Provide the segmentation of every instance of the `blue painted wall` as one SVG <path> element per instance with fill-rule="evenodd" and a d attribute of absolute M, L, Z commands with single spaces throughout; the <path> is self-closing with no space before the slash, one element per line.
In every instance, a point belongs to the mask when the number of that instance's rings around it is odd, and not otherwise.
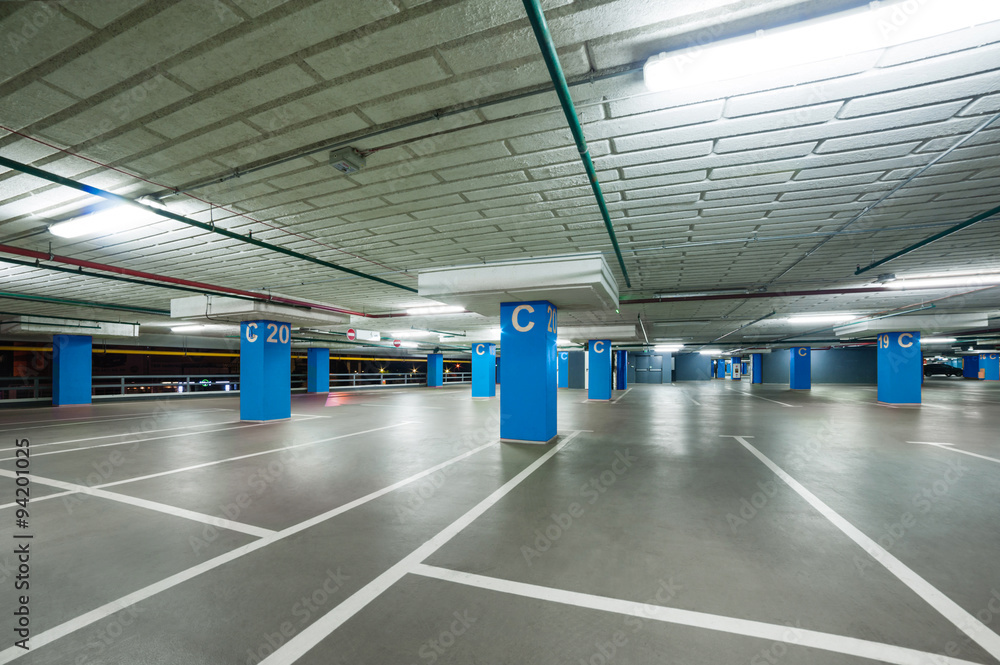
<path fill-rule="evenodd" d="M 877 384 L 877 348 L 850 349 L 812 350 L 812 383 L 825 384 Z M 789 384 L 789 353 L 783 349 L 769 354 L 762 354 L 763 362 L 763 383 Z"/>
<path fill-rule="evenodd" d="M 676 381 L 709 381 L 712 379 L 711 372 L 711 357 L 702 355 L 697 353 L 676 354 Z"/>

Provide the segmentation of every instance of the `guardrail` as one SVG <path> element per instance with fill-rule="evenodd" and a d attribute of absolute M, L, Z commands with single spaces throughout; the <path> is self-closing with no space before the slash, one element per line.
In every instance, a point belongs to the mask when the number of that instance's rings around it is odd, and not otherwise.
<path fill-rule="evenodd" d="M 150 395 L 163 395 L 217 392 L 238 392 L 240 388 L 239 374 L 178 374 L 174 375 L 101 375 L 92 377 L 92 393 L 93 397 L 120 397 Z M 426 385 L 426 374 L 421 372 L 391 372 L 363 373 L 330 374 L 330 389 L 344 389 L 383 386 L 415 386 Z M 22 401 L 47 400 L 52 398 L 52 383 L 49 377 L 0 377 L 0 401 Z M 471 383 L 471 372 L 444 372 L 443 379 L 445 384 Z M 294 372 L 291 376 L 292 391 L 305 390 L 307 374 Z"/>

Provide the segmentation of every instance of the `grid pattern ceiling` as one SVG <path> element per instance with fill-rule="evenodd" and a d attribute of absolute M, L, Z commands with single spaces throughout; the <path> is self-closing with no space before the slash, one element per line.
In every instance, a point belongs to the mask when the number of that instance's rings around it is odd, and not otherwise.
<path fill-rule="evenodd" d="M 175 212 L 414 287 L 419 269 L 532 256 L 603 250 L 623 287 L 609 241 L 520 3 L 513 0 L 289 0 L 7 3 L 1 7 L 0 116 L 0 155 L 132 197 L 200 183 L 285 157 L 283 163 L 192 191 L 201 201 L 177 195 L 167 200 Z M 791 290 L 865 284 L 854 269 L 1000 204 L 1000 121 L 979 132 L 888 199 L 844 228 L 871 205 L 1000 112 L 1000 24 L 990 24 L 915 43 L 747 78 L 651 95 L 634 66 L 656 53 L 860 5 L 836 0 L 552 0 L 542 3 L 572 89 L 633 285 L 623 296 L 733 288 Z M 13 171 L 0 172 L 0 242 L 114 265 L 246 289 L 263 289 L 359 310 L 381 312 L 425 303 L 411 294 L 168 221 L 113 236 L 63 240 L 43 232 L 49 222 L 73 216 L 96 199 Z M 633 321 L 637 312 L 686 337 L 713 338 L 771 311 L 885 310 L 950 294 L 928 292 L 631 306 L 615 313 L 567 314 L 564 322 Z M 175 292 L 0 263 L 3 290 L 165 308 Z M 1000 221 L 992 219 L 887 265 L 896 274 L 1000 267 Z M 341 141 L 367 153 L 366 169 L 347 177 L 329 167 L 326 151 L 293 157 Z M 986 292 L 941 304 L 945 312 L 1000 309 L 1000 295 Z M 58 308 L 19 303 L 20 311 L 53 312 Z"/>

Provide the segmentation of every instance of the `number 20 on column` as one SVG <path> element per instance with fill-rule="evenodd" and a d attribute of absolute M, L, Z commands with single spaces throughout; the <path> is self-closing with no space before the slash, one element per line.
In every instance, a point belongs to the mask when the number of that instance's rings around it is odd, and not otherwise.
<path fill-rule="evenodd" d="M 549 306 L 547 307 L 548 319 L 548 332 L 555 334 L 557 333 L 557 317 L 556 319 L 557 311 L 553 307 Z"/>
<path fill-rule="evenodd" d="M 269 333 L 265 339 L 265 342 L 287 344 L 290 342 L 290 326 L 286 324 L 267 323 L 266 328 Z M 246 332 L 246 337 L 247 341 L 252 343 L 258 340 L 258 335 L 256 334 L 257 322 L 252 322 L 247 325 Z"/>

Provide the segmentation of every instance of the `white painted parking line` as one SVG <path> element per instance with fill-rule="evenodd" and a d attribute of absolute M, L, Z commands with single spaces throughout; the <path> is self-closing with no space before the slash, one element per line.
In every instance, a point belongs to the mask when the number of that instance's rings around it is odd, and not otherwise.
<path fill-rule="evenodd" d="M 619 396 L 611 401 L 612 404 L 617 403 L 627 395 L 632 389 L 631 387 L 626 389 L 624 393 L 623 393 Z"/>
<path fill-rule="evenodd" d="M 236 456 L 146 475 L 92 486 L 96 490 L 184 472 L 230 462 L 284 451 L 328 442 L 397 427 L 409 424 L 418 424 L 413 421 L 406 421 L 392 425 L 345 434 L 305 443 L 270 449 L 263 451 Z M 46 495 L 32 499 L 32 503 L 58 497 L 73 492 L 65 492 L 60 494 Z M 0 505 L 0 509 L 16 506 L 14 503 Z"/>
<path fill-rule="evenodd" d="M 911 569 L 823 502 L 747 441 L 747 436 L 722 435 L 726 438 L 734 438 L 792 489 L 873 558 L 995 658 L 1000 658 L 1000 636 Z"/>
<path fill-rule="evenodd" d="M 31 478 L 33 483 L 81 493 L 159 512 L 182 518 L 207 524 L 224 529 L 241 532 L 261 538 L 275 533 L 274 531 L 176 507 L 156 502 L 107 491 L 82 485 L 41 477 L 32 473 Z M 0 476 L 16 478 L 16 473 L 0 469 Z"/>
<path fill-rule="evenodd" d="M 71 453 L 105 447 L 111 447 L 142 443 L 153 441 L 192 435 L 189 431 L 183 433 L 138 439 L 132 439 L 124 441 L 88 446 L 76 447 L 52 451 L 37 453 L 33 453 L 31 457 L 36 457 L 67 453 Z M 270 423 L 250 423 L 252 424 L 239 425 L 235 426 L 197 432 L 198 435 L 207 434 L 211 434 L 219 432 L 263 426 Z M 0 462 L 15 460 L 15 456 L 10 458 L 0 458 Z"/>
<path fill-rule="evenodd" d="M 370 407 L 398 409 L 407 405 L 401 404 L 383 404 L 362 403 L 353 405 L 353 406 Z M 444 410 L 446 407 L 438 407 L 421 405 L 417 408 L 421 410 L 427 409 L 438 410 Z M 346 406 L 352 406 L 351 404 Z"/>
<path fill-rule="evenodd" d="M 393 484 L 274 534 L 240 547 L 131 593 L 47 630 L 31 635 L 31 649 L 37 649 L 78 630 L 115 614 L 128 607 L 250 553 L 326 521 L 448 467 L 499 443 L 495 440 L 469 450 L 441 463 Z M 0 665 L 11 662 L 30 652 L 12 646 L 0 652 Z"/>
<path fill-rule="evenodd" d="M 938 662 L 942 665 L 972 665 L 971 661 L 957 659 L 898 646 L 778 624 L 773 624 L 575 592 L 495 578 L 420 564 L 409 571 L 417 575 L 512 595 L 668 623 L 710 630 L 812 648 L 898 665 L 924 665 Z"/>
<path fill-rule="evenodd" d="M 37 444 L 32 443 L 32 449 L 67 444 L 97 440 L 135 435 L 136 436 L 171 431 L 195 429 L 210 426 L 238 424 L 241 421 L 230 421 L 219 423 L 202 423 L 184 426 L 180 426 L 155 430 L 151 430 L 132 432 L 120 432 L 112 434 L 45 443 Z M 17 449 L 14 447 L 9 448 L 0 448 L 0 452 L 6 452 Z"/>
<path fill-rule="evenodd" d="M 741 390 L 735 390 L 727 386 L 726 385 L 727 390 L 739 393 L 748 397 L 759 399 L 778 404 L 785 407 L 794 408 L 799 408 L 799 405 L 793 405 L 752 394 Z"/>
<path fill-rule="evenodd" d="M 996 463 L 1000 463 L 1000 459 L 983 455 L 969 451 L 954 447 L 954 445 L 950 443 L 935 443 L 929 442 L 909 441 L 906 443 L 932 446 L 946 449 L 950 451 Z"/>
<path fill-rule="evenodd" d="M 297 660 L 403 577 L 508 494 L 537 469 L 569 444 L 580 432 L 574 431 L 483 500 L 433 537 L 345 600 L 329 612 L 297 634 L 268 657 L 258 665 L 287 665 Z"/>
<path fill-rule="evenodd" d="M 32 427 L 20 427 L 0 429 L 0 433 L 12 431 L 21 431 L 27 429 L 40 429 L 76 425 L 99 424 L 124 420 L 130 420 L 163 415 L 170 412 L 163 411 L 123 417 L 111 416 L 93 416 L 73 419 L 73 418 L 53 420 L 26 421 L 10 423 L 0 423 L 5 426 L 39 423 L 48 423 Z M 227 411 L 231 409 L 203 409 L 190 411 L 185 409 L 184 413 L 193 413 Z"/>
<path fill-rule="evenodd" d="M 75 489 L 74 490 L 65 491 L 31 498 L 31 503 L 36 503 L 43 500 L 58 498 L 76 493 Z M 0 504 L 0 510 L 14 507 L 20 505 L 15 502 L 4 504 Z"/>

